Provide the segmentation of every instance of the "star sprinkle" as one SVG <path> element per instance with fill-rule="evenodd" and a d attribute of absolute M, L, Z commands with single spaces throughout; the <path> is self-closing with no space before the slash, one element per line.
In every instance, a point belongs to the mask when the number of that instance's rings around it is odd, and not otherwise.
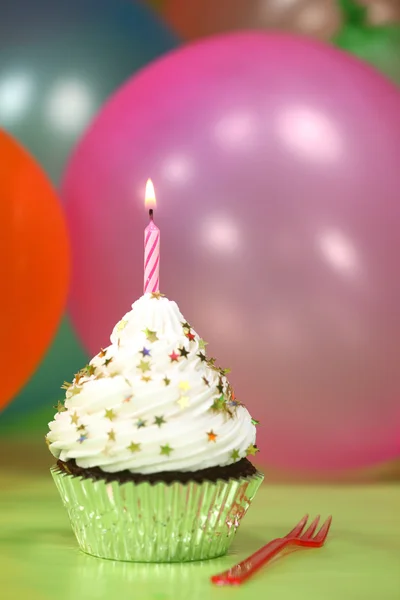
<path fill-rule="evenodd" d="M 185 335 L 189 340 L 189 341 L 193 341 L 195 338 L 195 336 L 191 331 L 190 329 Z"/>
<path fill-rule="evenodd" d="M 144 332 L 148 341 L 152 343 L 156 341 L 158 341 L 157 333 L 147 328 L 146 329 L 142 331 Z"/>
<path fill-rule="evenodd" d="M 220 380 L 219 378 L 219 382 L 217 386 L 216 387 L 220 394 L 222 394 L 224 391 L 224 386 L 221 378 Z"/>
<path fill-rule="evenodd" d="M 116 330 L 119 331 L 121 331 L 127 326 L 128 322 L 127 320 L 121 320 L 116 326 Z"/>
<path fill-rule="evenodd" d="M 182 348 L 178 348 L 179 353 L 180 351 L 180 356 L 183 357 L 187 358 L 189 354 L 189 353 L 186 349 L 185 347 L 180 347 Z"/>
<path fill-rule="evenodd" d="M 255 456 L 259 450 L 256 445 L 251 444 L 246 450 L 246 455 L 248 455 Z"/>
<path fill-rule="evenodd" d="M 209 380 L 204 376 L 203 375 L 202 379 L 205 384 L 205 385 L 209 387 L 210 385 Z"/>
<path fill-rule="evenodd" d="M 79 384 L 81 379 L 84 375 L 84 373 L 80 372 L 79 372 L 75 375 L 74 379 L 74 383 L 77 384 Z"/>
<path fill-rule="evenodd" d="M 171 360 L 171 362 L 178 362 L 178 361 L 180 357 L 177 353 L 176 354 L 174 350 L 169 356 L 169 357 Z"/>
<path fill-rule="evenodd" d="M 180 406 L 181 410 L 182 410 L 188 406 L 189 406 L 189 400 L 190 400 L 188 396 L 182 396 L 177 400 L 177 404 Z"/>
<path fill-rule="evenodd" d="M 183 322 L 182 324 L 182 328 L 185 329 L 191 330 L 191 325 L 187 322 Z"/>
<path fill-rule="evenodd" d="M 208 344 L 209 343 L 202 339 L 199 339 L 199 347 L 201 350 L 205 350 L 205 349 Z"/>
<path fill-rule="evenodd" d="M 160 449 L 161 450 L 160 453 L 161 455 L 165 455 L 169 457 L 169 456 L 173 450 L 174 449 L 170 447 L 169 444 L 167 444 L 163 446 L 161 444 Z"/>
<path fill-rule="evenodd" d="M 163 380 L 163 381 L 165 385 L 166 386 L 170 385 L 171 381 L 168 377 L 164 377 Z"/>
<path fill-rule="evenodd" d="M 108 439 L 110 441 L 116 442 L 116 435 L 114 431 L 114 430 L 111 429 L 108 433 L 107 431 Z"/>
<path fill-rule="evenodd" d="M 140 443 L 136 443 L 132 441 L 128 447 L 127 448 L 131 453 L 135 453 L 140 451 L 141 449 L 141 445 Z"/>
<path fill-rule="evenodd" d="M 151 368 L 149 362 L 142 360 L 141 360 L 139 364 L 138 366 L 137 364 L 137 368 L 143 372 L 141 373 L 146 373 L 146 372 L 151 370 Z"/>
<path fill-rule="evenodd" d="M 155 299 L 159 300 L 161 297 L 165 297 L 165 295 L 159 292 L 152 292 L 151 295 L 151 299 Z"/>
<path fill-rule="evenodd" d="M 105 418 L 110 419 L 108 420 L 113 421 L 116 417 L 117 416 L 114 410 L 112 409 L 106 409 L 105 412 Z"/>
<path fill-rule="evenodd" d="M 103 362 L 103 366 L 107 367 L 109 363 L 110 364 L 113 360 L 112 356 L 111 358 L 105 359 L 104 364 Z"/>
<path fill-rule="evenodd" d="M 89 364 L 85 367 L 86 371 L 86 374 L 89 376 L 91 376 L 95 374 L 95 366 L 90 364 Z M 111 358 L 110 360 L 112 360 Z"/>
<path fill-rule="evenodd" d="M 138 420 L 135 424 L 138 429 L 142 428 L 146 426 L 146 420 L 140 419 L 139 419 Z"/>
<path fill-rule="evenodd" d="M 88 436 L 87 435 L 87 434 L 82 433 L 78 439 L 77 442 L 81 443 L 81 444 L 85 441 L 86 441 Z"/>
<path fill-rule="evenodd" d="M 151 381 L 151 377 L 149 376 L 143 375 L 141 378 L 141 380 L 147 383 Z"/>
<path fill-rule="evenodd" d="M 256 420 L 257 419 L 252 418 L 251 421 L 254 426 L 256 426 L 260 424 L 260 421 Z"/>
<path fill-rule="evenodd" d="M 76 411 L 75 411 L 73 415 L 71 415 L 71 424 L 73 424 L 78 425 L 79 419 L 79 417 Z"/>
<path fill-rule="evenodd" d="M 59 400 L 57 404 L 58 405 L 53 408 L 56 408 L 58 413 L 59 413 L 63 412 L 67 410 L 62 402 Z"/>
<path fill-rule="evenodd" d="M 85 431 L 86 427 L 84 424 L 82 424 L 76 427 L 77 431 Z"/>
<path fill-rule="evenodd" d="M 206 361 L 206 356 L 204 352 L 199 352 L 197 355 L 198 359 L 199 357 L 201 361 L 202 362 Z"/>
<path fill-rule="evenodd" d="M 143 348 L 140 352 L 144 358 L 146 356 L 151 356 L 151 351 L 148 349 L 144 347 Z"/>
<path fill-rule="evenodd" d="M 105 357 L 106 356 L 106 352 L 102 347 L 101 350 L 98 354 L 98 357 L 101 358 Z"/>
<path fill-rule="evenodd" d="M 79 394 L 80 390 L 78 387 L 74 386 L 73 386 L 68 390 L 72 397 L 73 396 Z"/>
<path fill-rule="evenodd" d="M 45 442 L 48 448 L 49 448 L 51 443 L 52 443 L 47 436 L 48 435 L 44 436 Z"/>
<path fill-rule="evenodd" d="M 211 431 L 207 432 L 208 440 L 208 442 L 216 442 L 216 439 L 218 434 L 214 433 L 212 429 Z"/>
<path fill-rule="evenodd" d="M 229 368 L 224 369 L 222 368 L 217 369 L 220 371 L 221 375 L 225 376 L 231 372 L 231 369 Z"/>
<path fill-rule="evenodd" d="M 210 409 L 214 411 L 215 412 L 219 412 L 224 410 L 225 408 L 225 398 L 222 394 L 220 397 L 214 399 L 214 402 Z"/>
<path fill-rule="evenodd" d="M 63 385 L 62 383 L 61 389 L 63 389 L 68 390 L 71 386 L 72 388 L 72 383 L 65 381 L 64 381 Z"/>
<path fill-rule="evenodd" d="M 133 394 L 129 395 L 128 395 L 124 398 L 123 403 L 128 403 L 132 400 L 133 396 Z"/>
<path fill-rule="evenodd" d="M 154 420 L 154 424 L 160 427 L 164 424 L 166 423 L 166 422 L 163 416 L 155 416 Z"/>
<path fill-rule="evenodd" d="M 178 384 L 178 388 L 181 390 L 186 391 L 190 389 L 190 385 L 188 381 L 182 381 Z"/>
<path fill-rule="evenodd" d="M 235 461 L 239 460 L 240 459 L 240 455 L 239 450 L 235 449 L 234 449 L 231 454 L 231 459 Z"/>

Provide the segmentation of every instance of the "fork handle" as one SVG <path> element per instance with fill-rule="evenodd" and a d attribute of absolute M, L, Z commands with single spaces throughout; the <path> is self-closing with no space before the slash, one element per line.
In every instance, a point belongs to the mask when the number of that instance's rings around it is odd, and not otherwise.
<path fill-rule="evenodd" d="M 281 552 L 285 548 L 293 541 L 283 538 L 279 538 L 270 542 L 243 561 L 234 566 L 230 569 L 222 573 L 215 575 L 211 578 L 212 582 L 218 585 L 238 585 L 242 583 L 275 556 Z"/>

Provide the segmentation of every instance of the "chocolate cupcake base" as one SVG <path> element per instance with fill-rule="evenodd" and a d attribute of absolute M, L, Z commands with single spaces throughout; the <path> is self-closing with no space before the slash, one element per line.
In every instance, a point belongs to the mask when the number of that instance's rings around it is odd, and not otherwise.
<path fill-rule="evenodd" d="M 116 481 L 121 484 L 131 482 L 138 484 L 145 482 L 153 484 L 158 482 L 169 484 L 176 482 L 185 483 L 191 482 L 202 483 L 206 481 L 213 482 L 220 480 L 227 481 L 232 478 L 238 479 L 255 475 L 258 471 L 248 459 L 244 458 L 239 461 L 223 467 L 218 466 L 196 471 L 168 471 L 148 474 L 132 473 L 126 470 L 114 473 L 108 473 L 97 467 L 93 468 L 83 468 L 78 466 L 75 460 L 70 460 L 66 462 L 58 460 L 57 465 L 61 471 L 71 475 L 109 482 Z"/>
<path fill-rule="evenodd" d="M 129 473 L 106 474 L 99 469 L 80 469 L 74 461 L 60 462 L 50 470 L 69 515 L 70 521 L 80 547 L 84 552 L 99 557 L 117 560 L 141 562 L 180 562 L 209 559 L 225 554 L 263 479 L 263 475 L 256 470 L 246 458 L 233 465 L 190 473 L 160 473 L 149 476 L 140 476 Z M 178 475 L 186 480 L 177 480 Z"/>

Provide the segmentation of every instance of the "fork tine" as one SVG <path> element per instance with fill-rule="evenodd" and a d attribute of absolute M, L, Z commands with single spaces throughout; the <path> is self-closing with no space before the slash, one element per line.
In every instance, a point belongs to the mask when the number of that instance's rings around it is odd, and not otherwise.
<path fill-rule="evenodd" d="M 320 519 L 320 515 L 318 515 L 310 525 L 308 528 L 301 537 L 301 539 L 306 540 L 307 540 L 311 539 L 318 525 Z"/>
<path fill-rule="evenodd" d="M 295 527 L 293 530 L 288 533 L 285 537 L 295 537 L 301 534 L 308 520 L 309 516 L 310 515 L 306 514 Z"/>
<path fill-rule="evenodd" d="M 329 516 L 326 520 L 322 526 L 320 530 L 315 537 L 314 540 L 318 542 L 324 542 L 329 532 L 330 527 L 332 522 L 332 516 Z"/>

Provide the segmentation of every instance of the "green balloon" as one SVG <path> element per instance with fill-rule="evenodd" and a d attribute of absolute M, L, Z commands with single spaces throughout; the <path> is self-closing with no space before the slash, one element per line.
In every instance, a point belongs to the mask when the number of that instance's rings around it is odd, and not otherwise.
<path fill-rule="evenodd" d="M 356 56 L 375 67 L 400 86 L 400 25 L 375 26 L 367 25 L 367 9 L 359 5 L 353 0 L 341 0 L 340 2 L 344 15 L 344 25 L 340 32 L 333 39 L 334 45 Z"/>
<path fill-rule="evenodd" d="M 68 158 L 76 143 L 103 103 L 133 74 L 159 56 L 176 47 L 179 39 L 147 5 L 133 0 L 12 0 L 1 13 L 0 24 L 0 125 L 24 145 L 42 166 L 53 183 L 58 186 Z M 20 393 L 0 415 L 0 434 L 15 426 L 21 435 L 25 435 L 30 426 L 40 426 L 42 431 L 46 429 L 46 420 L 54 414 L 53 405 L 64 396 L 60 387 L 64 380 L 69 380 L 88 360 L 69 323 L 65 318 L 50 349 L 38 370 Z"/>

